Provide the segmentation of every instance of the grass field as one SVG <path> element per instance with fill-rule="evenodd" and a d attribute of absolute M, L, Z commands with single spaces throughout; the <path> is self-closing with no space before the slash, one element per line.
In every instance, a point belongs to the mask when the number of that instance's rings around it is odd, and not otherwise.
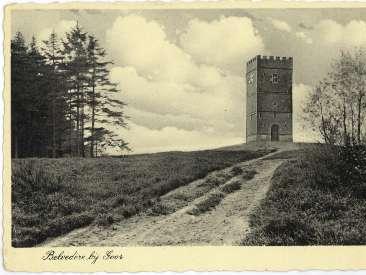
<path fill-rule="evenodd" d="M 208 150 L 193 152 L 175 152 L 144 155 L 134 155 L 118 158 L 76 159 L 20 159 L 12 160 L 12 242 L 14 247 L 26 247 L 33 246 L 43 241 L 48 237 L 54 237 L 68 232 L 76 228 L 82 227 L 92 223 L 105 226 L 147 210 L 159 206 L 159 197 L 178 187 L 185 185 L 194 180 L 205 177 L 209 172 L 231 166 L 237 163 L 262 156 L 267 152 L 261 151 L 213 151 Z"/>
<path fill-rule="evenodd" d="M 318 145 L 299 152 L 291 152 L 280 154 L 277 158 L 291 158 L 286 161 L 275 171 L 270 189 L 265 198 L 252 214 L 250 218 L 251 233 L 243 240 L 242 245 L 357 245 L 366 244 L 366 153 L 366 147 L 346 148 Z M 270 157 L 275 158 L 276 154 Z"/>

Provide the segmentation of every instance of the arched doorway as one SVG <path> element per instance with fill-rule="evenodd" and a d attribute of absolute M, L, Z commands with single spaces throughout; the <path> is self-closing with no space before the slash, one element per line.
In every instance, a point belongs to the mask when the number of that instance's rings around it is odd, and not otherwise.
<path fill-rule="evenodd" d="M 279 141 L 279 126 L 275 124 L 271 126 L 271 141 Z"/>

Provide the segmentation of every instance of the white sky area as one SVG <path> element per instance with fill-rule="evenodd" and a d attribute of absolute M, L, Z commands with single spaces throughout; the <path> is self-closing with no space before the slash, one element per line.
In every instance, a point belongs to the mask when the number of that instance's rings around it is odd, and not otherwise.
<path fill-rule="evenodd" d="M 129 129 L 114 129 L 130 143 L 134 153 L 153 152 L 175 150 L 191 150 L 211 148 L 245 142 L 245 107 L 246 103 L 245 66 L 247 60 L 258 54 L 285 56 L 292 56 L 294 60 L 294 80 L 293 95 L 294 117 L 294 141 L 318 141 L 318 136 L 311 132 L 302 119 L 302 107 L 309 92 L 316 83 L 326 75 L 331 60 L 336 57 L 340 49 L 352 49 L 357 46 L 366 46 L 366 14 L 363 10 L 339 9 L 317 9 L 295 10 L 140 10 L 106 11 L 97 10 L 81 11 L 18 11 L 13 13 L 12 32 L 21 31 L 27 40 L 34 34 L 39 41 L 46 39 L 53 29 L 61 36 L 78 22 L 88 32 L 96 35 L 114 63 L 111 69 L 111 79 L 120 83 L 121 92 L 118 96 L 128 104 L 125 110 L 130 117 Z"/>

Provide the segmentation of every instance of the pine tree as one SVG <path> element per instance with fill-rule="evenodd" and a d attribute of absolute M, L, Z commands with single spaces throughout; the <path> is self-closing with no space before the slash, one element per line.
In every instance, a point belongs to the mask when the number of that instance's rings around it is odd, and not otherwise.
<path fill-rule="evenodd" d="M 62 148 L 62 144 L 64 141 L 64 133 L 67 128 L 66 123 L 66 108 L 65 104 L 66 96 L 66 88 L 65 82 L 64 71 L 61 69 L 63 64 L 62 63 L 63 59 L 61 54 L 60 43 L 57 37 L 57 34 L 53 31 L 50 35 L 48 40 L 43 41 L 44 46 L 42 49 L 42 53 L 51 69 L 51 74 L 49 79 L 52 84 L 50 88 L 51 88 L 50 98 L 49 100 L 51 103 L 51 133 L 52 131 L 51 138 L 52 142 L 51 146 L 52 150 L 52 157 L 55 158 L 57 154 L 55 153 L 61 154 Z"/>
<path fill-rule="evenodd" d="M 86 76 L 88 69 L 86 47 L 87 33 L 82 30 L 78 24 L 68 33 L 66 33 L 66 39 L 63 43 L 63 49 L 62 53 L 65 58 L 65 69 L 67 72 L 66 76 L 67 76 L 70 86 L 68 97 L 69 97 L 70 132 L 70 143 L 73 133 L 72 129 L 74 125 L 72 125 L 73 115 L 75 119 L 76 129 L 76 156 L 85 156 L 84 145 L 84 128 L 85 114 L 84 110 L 85 104 L 85 89 L 88 85 Z"/>
<path fill-rule="evenodd" d="M 21 146 L 22 127 L 21 126 L 22 116 L 21 118 L 23 106 L 22 104 L 24 95 L 22 92 L 26 89 L 25 77 L 28 64 L 27 46 L 26 45 L 23 36 L 20 32 L 17 32 L 14 38 L 11 42 L 11 106 L 12 104 L 11 113 L 11 119 L 12 157 L 18 158 L 20 154 Z"/>
<path fill-rule="evenodd" d="M 123 111 L 123 108 L 126 104 L 122 101 L 114 98 L 114 94 L 121 92 L 117 89 L 117 85 L 109 80 L 109 72 L 108 66 L 113 62 L 105 60 L 106 54 L 105 50 L 100 46 L 98 41 L 94 36 L 89 35 L 87 51 L 88 55 L 89 71 L 89 82 L 90 90 L 88 94 L 89 98 L 88 103 L 91 110 L 91 121 L 89 141 L 90 141 L 90 157 L 97 156 L 97 150 L 93 150 L 96 142 L 101 143 L 101 140 L 106 141 L 111 146 L 118 146 L 121 150 L 128 149 L 127 143 L 125 142 L 111 131 L 100 126 L 96 131 L 96 123 L 113 124 L 120 127 L 126 127 L 127 125 L 125 121 L 126 118 Z M 117 108 L 120 111 L 116 111 Z"/>
<path fill-rule="evenodd" d="M 33 37 L 29 46 L 26 45 L 21 33 L 17 33 L 11 45 L 11 69 L 12 73 L 11 86 L 12 116 L 12 153 L 13 157 L 48 156 L 48 121 L 49 103 L 47 100 L 51 84 L 49 82 L 50 69 L 45 62 L 37 47 L 36 39 Z"/>

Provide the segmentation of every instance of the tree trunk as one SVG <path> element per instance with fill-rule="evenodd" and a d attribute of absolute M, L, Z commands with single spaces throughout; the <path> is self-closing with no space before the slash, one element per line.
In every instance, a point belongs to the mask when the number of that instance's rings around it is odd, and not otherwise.
<path fill-rule="evenodd" d="M 76 154 L 78 158 L 80 155 L 80 92 L 79 83 L 77 83 L 77 91 L 76 89 L 77 95 L 77 99 L 76 106 L 77 110 L 76 117 Z M 78 79 L 77 81 L 79 81 Z"/>
<path fill-rule="evenodd" d="M 72 122 L 72 97 L 70 93 L 69 108 L 69 153 L 70 157 L 73 155 L 72 144 L 73 125 Z"/>
<path fill-rule="evenodd" d="M 98 142 L 95 142 L 95 157 L 99 156 L 98 155 L 98 150 L 97 152 L 98 148 Z"/>
<path fill-rule="evenodd" d="M 94 156 L 94 136 L 95 118 L 95 86 L 94 73 L 93 71 L 92 88 L 92 109 L 91 126 L 91 134 L 90 151 L 90 157 L 93 158 Z"/>
<path fill-rule="evenodd" d="M 362 125 L 361 118 L 362 101 L 362 95 L 360 95 L 358 99 L 358 110 L 357 127 L 357 141 L 359 145 L 361 142 L 361 123 Z"/>
<path fill-rule="evenodd" d="M 55 158 L 56 156 L 56 128 L 55 123 L 56 125 L 55 112 L 55 95 L 52 101 L 52 157 Z"/>
<path fill-rule="evenodd" d="M 85 120 L 84 99 L 84 94 L 82 90 L 81 95 L 81 125 L 80 142 L 81 156 L 84 157 L 85 157 L 85 153 L 84 136 L 84 124 Z"/>
<path fill-rule="evenodd" d="M 322 120 L 321 129 L 322 127 L 321 131 L 323 132 L 323 135 L 325 143 L 329 144 L 330 142 L 330 141 L 327 134 L 326 129 L 324 117 L 323 112 L 322 105 L 320 102 L 321 122 Z"/>
<path fill-rule="evenodd" d="M 351 110 L 351 143 L 353 146 L 355 139 L 354 134 L 355 130 L 353 129 L 355 128 L 354 125 L 355 127 L 354 123 L 355 125 L 354 118 L 354 110 L 352 102 L 350 106 Z"/>
<path fill-rule="evenodd" d="M 57 83 L 56 72 L 54 46 L 53 44 L 52 53 L 52 59 L 53 73 L 53 77 L 55 77 L 54 82 L 55 80 L 55 87 L 52 94 L 52 158 L 55 158 L 56 156 L 56 117 L 55 119 L 56 113 L 56 105 L 57 87 Z"/>
<path fill-rule="evenodd" d="M 344 131 L 343 135 L 343 139 L 344 145 L 347 145 L 348 143 L 347 126 L 346 123 L 347 116 L 346 111 L 346 100 L 344 97 L 343 104 L 343 131 Z"/>

